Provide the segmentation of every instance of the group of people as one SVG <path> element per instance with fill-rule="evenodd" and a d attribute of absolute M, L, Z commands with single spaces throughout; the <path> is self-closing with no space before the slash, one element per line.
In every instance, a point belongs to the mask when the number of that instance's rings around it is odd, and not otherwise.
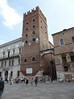
<path fill-rule="evenodd" d="M 1 99 L 2 94 L 4 90 L 4 82 L 2 78 L 0 78 L 0 99 Z M 34 77 L 36 78 L 31 78 L 31 84 L 32 86 L 34 82 L 36 87 L 38 83 L 38 77 Z M 29 79 L 28 78 L 24 78 L 24 80 L 22 77 L 20 81 L 25 83 L 27 85 L 29 83 Z M 10 81 L 10 85 L 12 85 L 13 81 L 12 77 L 9 81 Z M 16 83 L 18 80 L 19 79 L 16 79 Z"/>

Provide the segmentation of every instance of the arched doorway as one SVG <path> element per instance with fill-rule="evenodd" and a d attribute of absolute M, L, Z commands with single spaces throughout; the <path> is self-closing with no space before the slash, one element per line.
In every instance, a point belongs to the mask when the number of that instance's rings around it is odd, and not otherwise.
<path fill-rule="evenodd" d="M 8 81 L 8 71 L 5 71 L 5 81 Z"/>
<path fill-rule="evenodd" d="M 10 76 L 12 79 L 13 75 L 13 71 L 10 72 Z"/>

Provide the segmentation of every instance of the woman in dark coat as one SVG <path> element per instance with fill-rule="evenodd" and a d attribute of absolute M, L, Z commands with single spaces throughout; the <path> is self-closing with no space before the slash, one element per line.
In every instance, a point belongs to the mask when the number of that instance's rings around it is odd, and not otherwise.
<path fill-rule="evenodd" d="M 4 90 L 4 82 L 1 77 L 0 82 L 0 99 L 1 99 L 2 94 Z"/>

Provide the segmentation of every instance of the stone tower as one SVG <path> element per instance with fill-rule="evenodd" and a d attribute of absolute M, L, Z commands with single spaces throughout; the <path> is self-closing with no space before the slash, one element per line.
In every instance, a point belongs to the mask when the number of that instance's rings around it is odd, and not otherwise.
<path fill-rule="evenodd" d="M 41 62 L 41 58 L 40 51 L 48 49 L 50 47 L 49 44 L 48 40 L 47 25 L 46 19 L 45 17 L 41 11 L 39 7 L 36 7 L 36 9 L 32 9 L 32 11 L 30 11 L 24 14 L 23 17 L 23 25 L 22 38 L 22 42 L 23 46 L 22 46 L 21 61 L 21 71 L 25 76 L 29 75 L 28 76 L 32 75 L 33 76 L 37 74 L 37 72 L 41 70 L 42 69 Z"/>

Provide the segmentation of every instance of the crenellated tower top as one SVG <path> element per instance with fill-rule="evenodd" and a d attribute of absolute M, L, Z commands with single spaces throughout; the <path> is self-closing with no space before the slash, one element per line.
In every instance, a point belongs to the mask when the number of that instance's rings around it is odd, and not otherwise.
<path fill-rule="evenodd" d="M 43 15 L 43 17 L 46 21 L 46 18 L 40 9 L 38 5 L 34 10 L 34 7 L 31 11 L 29 10 L 28 12 L 24 13 L 23 17 L 25 17 L 22 19 L 27 18 L 30 16 L 32 16 L 39 13 L 42 17 Z"/>

